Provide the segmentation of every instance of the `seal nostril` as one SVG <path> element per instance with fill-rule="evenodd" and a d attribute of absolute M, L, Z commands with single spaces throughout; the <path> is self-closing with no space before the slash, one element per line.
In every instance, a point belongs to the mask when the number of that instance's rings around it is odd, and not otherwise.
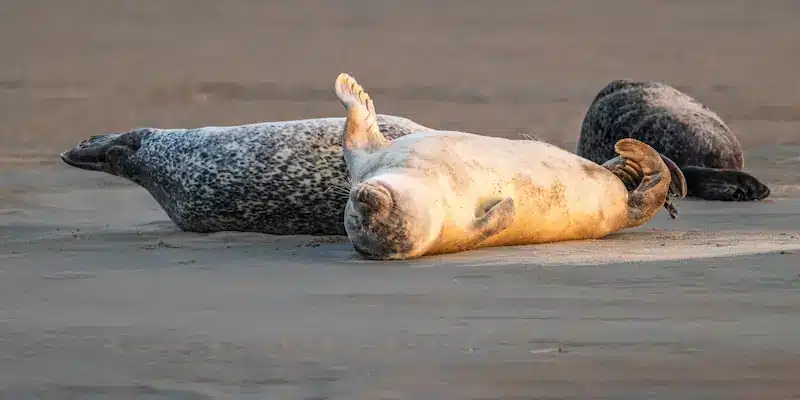
<path fill-rule="evenodd" d="M 370 183 L 361 185 L 357 191 L 356 196 L 356 200 L 369 211 L 376 212 L 387 209 L 392 204 L 392 198 L 388 190 L 383 185 L 369 184 Z"/>

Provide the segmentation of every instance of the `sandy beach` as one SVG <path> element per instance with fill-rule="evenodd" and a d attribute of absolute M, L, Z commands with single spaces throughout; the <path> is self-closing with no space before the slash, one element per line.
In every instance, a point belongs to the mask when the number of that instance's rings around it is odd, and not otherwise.
<path fill-rule="evenodd" d="M 772 399 L 800 398 L 800 199 L 800 24 L 800 5 L 792 0 L 665 2 L 653 0 L 473 1 L 245 1 L 0 0 L 0 398 L 5 399 Z M 87 136 L 139 127 L 191 127 L 344 115 L 331 87 L 339 72 L 352 73 L 371 92 L 379 112 L 404 116 L 428 126 L 509 137 L 533 134 L 573 152 L 585 109 L 600 88 L 614 78 L 659 79 L 690 93 L 717 111 L 737 134 L 746 150 L 746 169 L 772 187 L 770 199 L 752 203 L 717 203 L 683 199 L 676 202 L 680 217 L 671 221 L 664 211 L 646 225 L 598 240 L 478 250 L 405 262 L 376 263 L 360 259 L 342 237 L 284 237 L 239 233 L 195 234 L 178 231 L 146 191 L 120 178 L 69 168 L 57 155 Z"/>

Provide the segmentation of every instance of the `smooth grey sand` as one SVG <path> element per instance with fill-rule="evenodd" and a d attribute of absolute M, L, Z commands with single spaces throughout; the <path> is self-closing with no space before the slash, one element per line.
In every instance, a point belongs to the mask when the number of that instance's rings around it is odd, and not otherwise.
<path fill-rule="evenodd" d="M 512 398 L 642 398 L 648 392 L 663 398 L 780 398 L 797 390 L 800 365 L 800 231 L 800 200 L 787 198 L 756 204 L 722 204 L 679 200 L 680 219 L 672 221 L 663 213 L 647 226 L 616 234 L 602 240 L 490 249 L 404 262 L 377 263 L 360 260 L 342 238 L 282 237 L 238 233 L 194 234 L 177 231 L 140 188 L 97 176 L 89 182 L 74 183 L 78 190 L 23 196 L 26 208 L 8 209 L 2 217 L 0 261 L 0 385 L 3 398 L 240 398 L 413 399 Z M 66 180 L 74 172 L 47 171 Z"/>
<path fill-rule="evenodd" d="M 611 0 L 505 1 L 494 4 L 475 1 L 193 1 L 0 0 L 0 398 L 7 399 L 644 399 L 785 399 L 800 396 L 800 115 L 798 3 L 789 0 L 676 2 Z M 505 136 L 532 133 L 572 151 L 586 107 L 605 82 L 621 77 L 664 80 L 712 105 L 738 134 L 746 150 L 746 168 L 770 184 L 774 195 L 759 203 L 719 203 L 679 200 L 677 221 L 661 213 L 649 224 L 599 240 L 481 250 L 404 262 L 378 263 L 360 260 L 342 238 L 281 237 L 235 233 L 204 235 L 179 232 L 145 191 L 123 180 L 69 168 L 58 161 L 57 153 L 90 135 L 142 126 L 185 127 L 339 115 L 343 112 L 331 89 L 337 73 L 350 72 L 371 91 L 380 112 L 407 116 L 429 126 Z"/>

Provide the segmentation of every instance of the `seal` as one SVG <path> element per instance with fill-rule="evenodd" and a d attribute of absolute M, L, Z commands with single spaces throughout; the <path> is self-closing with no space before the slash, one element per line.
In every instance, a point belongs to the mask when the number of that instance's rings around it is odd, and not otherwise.
<path fill-rule="evenodd" d="M 237 231 L 275 234 L 346 235 L 341 221 L 349 187 L 346 183 L 346 166 L 343 158 L 341 136 L 345 126 L 345 117 L 257 123 L 248 125 L 189 129 L 166 129 L 142 128 L 122 133 L 112 133 L 90 137 L 61 155 L 62 160 L 73 167 L 115 175 L 132 181 L 149 191 L 173 222 L 183 231 L 200 232 Z M 377 127 L 386 137 L 391 138 L 429 129 L 406 118 L 382 115 L 377 117 Z"/>
<path fill-rule="evenodd" d="M 686 179 L 688 196 L 708 200 L 731 201 L 749 201 L 766 199 L 770 194 L 769 187 L 750 174 L 743 172 L 744 158 L 740 143 L 732 131 L 714 111 L 690 96 L 664 83 L 649 81 L 614 80 L 601 89 L 589 107 L 583 120 L 576 153 L 600 164 L 614 156 L 614 144 L 622 138 L 633 138 L 647 143 L 660 153 L 673 160 L 680 168 Z"/>
<path fill-rule="evenodd" d="M 603 166 L 553 145 L 540 141 L 507 139 L 454 131 L 431 130 L 412 133 L 390 141 L 380 131 L 373 102 L 368 94 L 352 76 L 343 73 L 337 77 L 334 87 L 336 94 L 348 112 L 343 141 L 344 156 L 352 186 L 344 213 L 344 224 L 348 238 L 355 250 L 368 259 L 395 260 L 468 250 L 483 247 L 530 244 L 579 239 L 600 238 L 616 231 L 641 225 L 650 220 L 665 203 L 672 187 L 676 187 L 679 195 L 685 195 L 685 179 L 676 167 L 673 172 L 654 149 L 641 141 L 630 139 L 620 140 L 614 147 L 620 155 Z M 630 192 L 618 174 L 638 180 L 639 184 Z"/>

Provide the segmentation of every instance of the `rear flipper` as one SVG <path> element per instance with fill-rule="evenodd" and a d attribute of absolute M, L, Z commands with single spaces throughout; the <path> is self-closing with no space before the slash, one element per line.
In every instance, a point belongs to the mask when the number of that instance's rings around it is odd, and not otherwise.
<path fill-rule="evenodd" d="M 672 219 L 678 213 L 667 196 L 684 197 L 687 191 L 685 179 L 682 173 L 672 161 L 660 154 L 648 145 L 635 139 L 627 138 L 618 141 L 615 145 L 615 150 L 620 156 L 610 160 L 602 165 L 618 176 L 629 190 L 628 201 L 628 227 L 640 226 L 650 220 L 662 206 L 668 210 Z"/>
<path fill-rule="evenodd" d="M 602 166 L 608 169 L 621 179 L 629 191 L 634 191 L 642 184 L 642 172 L 637 163 L 622 156 L 618 156 L 605 162 Z M 682 198 L 687 195 L 687 182 L 680 168 L 669 158 L 659 153 L 661 159 L 669 171 L 670 179 L 670 183 L 664 205 L 671 218 L 676 218 L 678 211 L 671 202 L 670 197 Z"/>
<path fill-rule="evenodd" d="M 762 200 L 770 196 L 770 189 L 756 178 L 742 171 L 720 169 L 692 166 L 686 166 L 681 169 L 686 178 L 688 192 L 688 196 L 706 200 L 729 201 L 749 201 Z"/>

